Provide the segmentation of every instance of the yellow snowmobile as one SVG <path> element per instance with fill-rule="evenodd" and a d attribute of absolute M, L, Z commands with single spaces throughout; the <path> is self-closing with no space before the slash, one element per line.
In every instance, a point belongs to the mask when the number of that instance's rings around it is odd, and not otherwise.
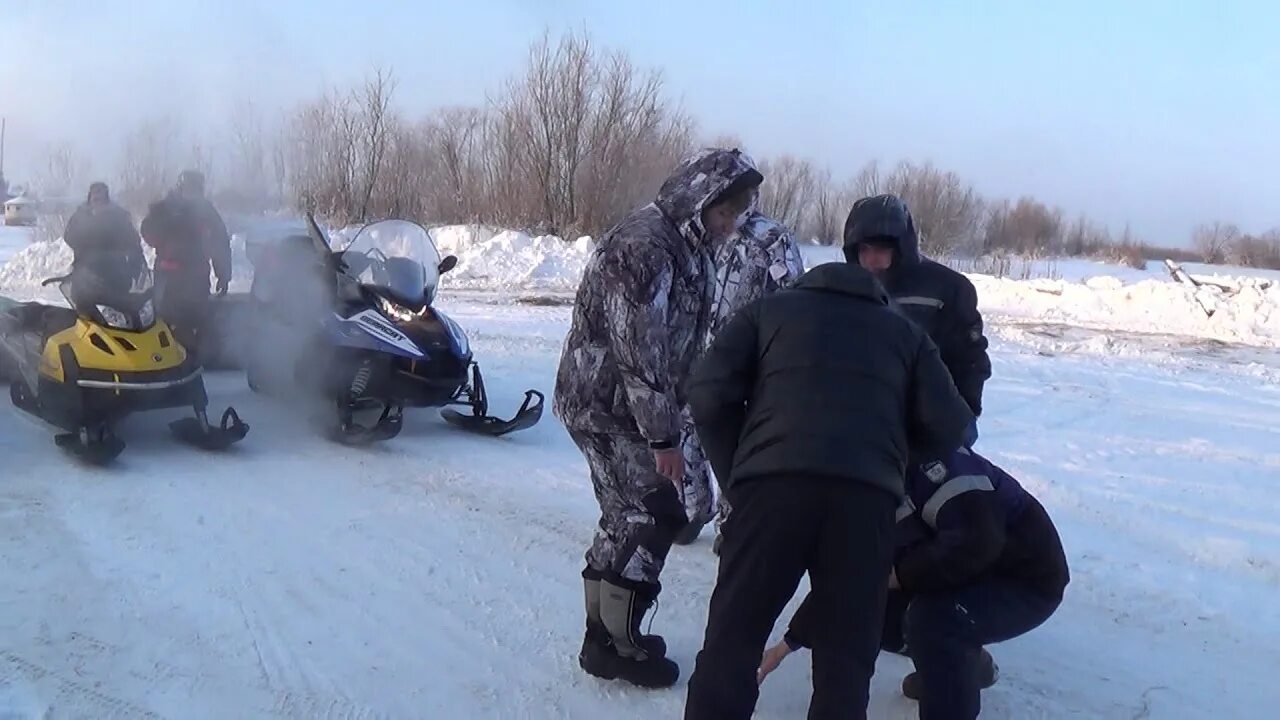
<path fill-rule="evenodd" d="M 126 444 L 114 433 L 117 422 L 133 412 L 178 407 L 191 407 L 195 416 L 169 423 L 179 440 L 207 450 L 221 450 L 244 438 L 249 428 L 230 407 L 224 412 L 219 426 L 210 425 L 205 411 L 208 404 L 200 363 L 177 341 L 167 323 L 155 316 L 150 271 L 143 270 L 137 277 L 120 279 L 118 273 L 100 273 L 90 269 L 75 269 L 71 275 L 46 280 L 43 285 L 57 284 L 71 307 L 52 306 L 39 303 L 9 303 L 0 310 L 0 349 L 6 354 L 11 378 L 10 394 L 13 405 L 65 431 L 54 438 L 59 447 L 92 464 L 107 464 L 122 452 Z"/>

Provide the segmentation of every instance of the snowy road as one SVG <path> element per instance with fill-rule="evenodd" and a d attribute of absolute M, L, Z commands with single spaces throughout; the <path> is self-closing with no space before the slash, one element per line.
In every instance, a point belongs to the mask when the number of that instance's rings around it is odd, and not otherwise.
<path fill-rule="evenodd" d="M 209 387 L 216 407 L 231 401 L 254 427 L 246 441 L 222 458 L 177 447 L 162 431 L 165 414 L 135 417 L 125 429 L 131 445 L 112 470 L 78 470 L 53 449 L 48 431 L 4 405 L 0 417 L 0 717 L 577 718 L 599 710 L 607 717 L 679 717 L 716 568 L 708 540 L 672 552 L 654 630 L 664 633 L 683 674 L 677 689 L 647 693 L 582 675 L 575 663 L 581 632 L 581 556 L 595 520 L 595 505 L 581 458 L 549 412 L 535 429 L 500 440 L 463 436 L 426 411 L 413 415 L 400 439 L 364 452 L 342 449 L 312 435 L 304 423 L 249 391 L 236 374 L 215 374 Z M 1039 495 L 1059 524 L 1072 561 L 1073 578 L 1063 610 L 1038 632 L 992 649 L 1002 667 L 1001 683 L 984 694 L 984 718 L 1266 718 L 1280 705 L 1280 455 L 1280 388 L 1271 367 L 1205 355 L 1111 356 L 1106 342 L 1046 340 L 1013 328 L 999 331 L 980 447 Z M 446 304 L 473 336 L 498 414 L 513 411 L 527 386 L 549 392 L 568 308 L 452 302 Z M 758 718 L 802 718 L 808 697 L 808 657 L 796 655 L 763 687 Z M 896 693 L 906 662 L 887 655 L 873 682 L 872 717 L 914 718 L 914 706 Z"/>

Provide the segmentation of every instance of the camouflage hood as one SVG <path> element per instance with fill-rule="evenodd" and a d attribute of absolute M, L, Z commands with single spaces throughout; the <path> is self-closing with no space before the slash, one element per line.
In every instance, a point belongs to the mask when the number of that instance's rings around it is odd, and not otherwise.
<path fill-rule="evenodd" d="M 678 165 L 659 190 L 655 203 L 665 216 L 678 226 L 685 237 L 694 242 L 700 241 L 705 233 L 701 218 L 702 212 L 710 203 L 732 187 L 742 184 L 758 186 L 764 179 L 749 156 L 738 150 L 704 149 L 687 158 Z"/>

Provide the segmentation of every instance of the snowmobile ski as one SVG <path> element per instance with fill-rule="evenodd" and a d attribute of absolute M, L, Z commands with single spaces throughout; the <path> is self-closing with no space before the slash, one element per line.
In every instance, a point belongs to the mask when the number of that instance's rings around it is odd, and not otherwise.
<path fill-rule="evenodd" d="M 244 438 L 248 433 L 249 425 L 241 420 L 234 408 L 228 407 L 223 415 L 219 426 L 211 426 L 204 410 L 196 410 L 194 417 L 184 418 L 170 423 L 169 428 L 179 440 L 187 444 L 209 451 L 222 451 Z"/>
<path fill-rule="evenodd" d="M 115 460 L 127 446 L 106 424 L 94 428 L 85 427 L 74 433 L 63 433 L 55 436 L 55 445 L 79 460 L 93 466 L 104 466 Z"/>
<path fill-rule="evenodd" d="M 465 414 L 452 409 L 441 410 L 441 415 L 449 423 L 466 431 L 493 436 L 500 436 L 530 428 L 537 424 L 541 418 L 543 407 L 544 397 L 542 393 L 536 390 L 528 390 L 525 394 L 525 399 L 518 411 L 511 419 L 503 420 L 486 414 L 476 406 L 471 414 Z"/>

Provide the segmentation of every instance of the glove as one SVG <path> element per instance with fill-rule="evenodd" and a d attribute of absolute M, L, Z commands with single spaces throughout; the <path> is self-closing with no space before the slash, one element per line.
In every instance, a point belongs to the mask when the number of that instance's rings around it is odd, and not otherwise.
<path fill-rule="evenodd" d="M 229 281 L 224 278 L 217 278 L 216 295 L 223 296 L 228 292 L 229 286 Z"/>

